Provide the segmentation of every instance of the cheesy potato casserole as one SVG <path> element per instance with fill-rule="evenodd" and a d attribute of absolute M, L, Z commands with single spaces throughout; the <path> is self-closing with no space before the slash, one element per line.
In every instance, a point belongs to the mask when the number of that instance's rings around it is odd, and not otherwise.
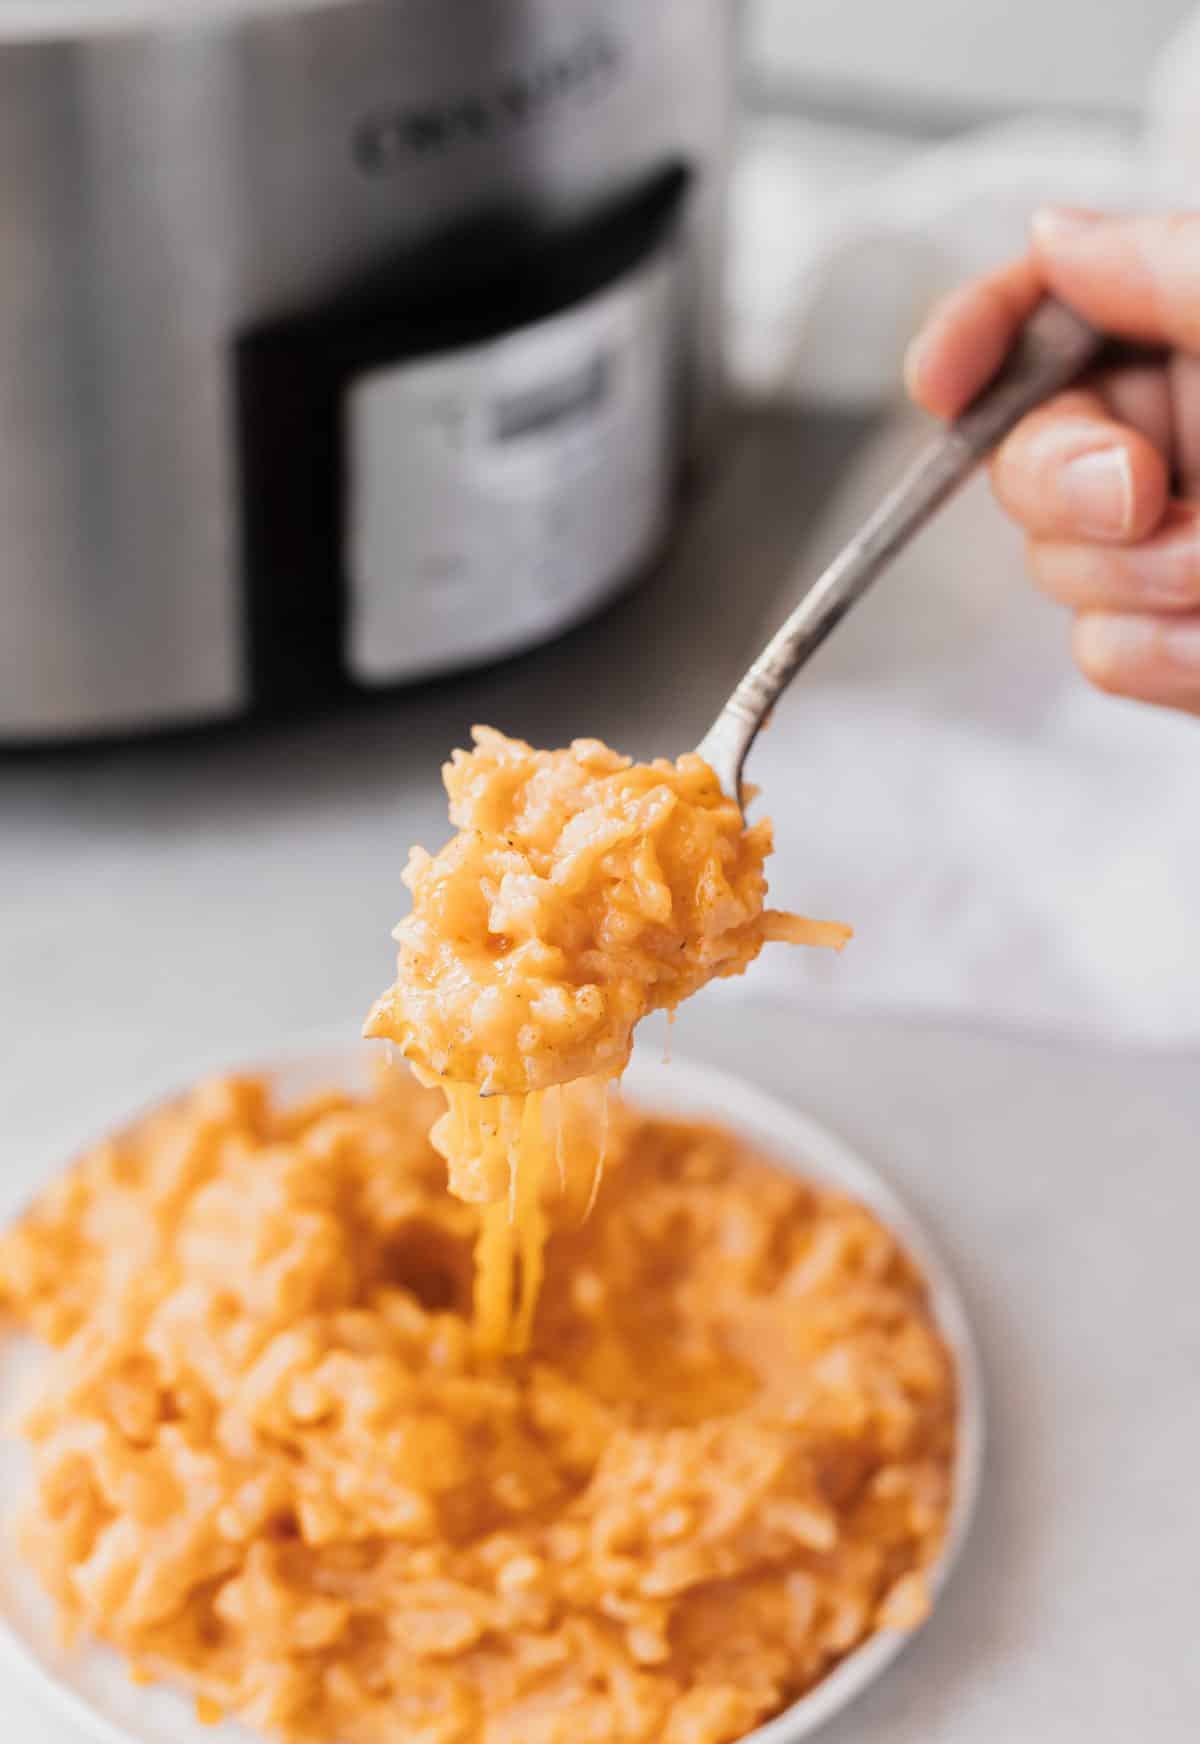
<path fill-rule="evenodd" d="M 336 1090 L 287 1107 L 254 1078 L 213 1081 L 87 1153 L 0 1242 L 0 1306 L 50 1350 L 25 1422 L 36 1472 L 21 1524 L 21 1545 L 72 1634 L 117 1648 L 137 1679 L 183 1685 L 209 1721 L 229 1714 L 280 1739 L 335 1744 L 728 1744 L 799 1696 L 873 1631 L 918 1622 L 946 1525 L 955 1442 L 955 1375 L 917 1272 L 891 1236 L 859 1205 L 777 1170 L 723 1129 L 613 1110 L 605 1175 L 588 1218 L 584 1180 L 567 1179 L 567 1209 L 545 1251 L 541 1306 L 521 1356 L 494 1355 L 473 1335 L 472 1275 L 486 1208 L 451 1197 L 429 1134 L 440 1100 L 395 1068 L 365 1095 Z"/>

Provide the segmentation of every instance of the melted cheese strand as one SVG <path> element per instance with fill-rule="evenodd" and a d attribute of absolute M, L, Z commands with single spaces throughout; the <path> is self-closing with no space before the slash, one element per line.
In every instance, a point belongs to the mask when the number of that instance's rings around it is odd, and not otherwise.
<path fill-rule="evenodd" d="M 512 1313 L 512 1296 L 515 1232 L 504 1203 L 497 1201 L 483 1207 L 480 1233 L 477 1241 L 474 1289 L 474 1316 L 476 1337 L 483 1350 L 499 1354 L 506 1348 Z"/>
<path fill-rule="evenodd" d="M 516 1228 L 521 1272 L 519 1305 L 509 1347 L 518 1353 L 528 1347 L 533 1320 L 544 1274 L 544 1250 L 548 1232 L 546 1216 L 540 1199 L 549 1151 L 545 1128 L 545 1093 L 534 1093 L 525 1098 L 513 1172 L 516 1189 Z"/>
<path fill-rule="evenodd" d="M 522 1352 L 528 1345 L 544 1272 L 544 1249 L 550 1230 L 543 1197 L 552 1163 L 556 1166 L 561 1194 L 569 1191 L 568 1157 L 585 1158 L 590 1176 L 584 1222 L 593 1210 L 601 1185 L 608 1144 L 612 1083 L 603 1079 L 584 1079 L 523 1095 L 482 1097 L 473 1086 L 433 1079 L 445 1096 L 447 1109 L 432 1132 L 436 1148 L 447 1158 L 452 1188 L 482 1206 L 473 1297 L 476 1336 L 480 1349 L 493 1354 Z"/>
<path fill-rule="evenodd" d="M 555 1156 L 560 1193 L 565 1196 L 567 1189 L 567 1175 L 565 1151 L 564 1087 L 560 1084 L 554 1087 L 554 1140 Z"/>
<path fill-rule="evenodd" d="M 593 1164 L 589 1195 L 582 1221 L 586 1222 L 590 1217 L 600 1190 L 607 1153 L 609 1126 L 610 1092 L 611 1086 L 605 1081 L 601 1087 L 601 1102 L 599 1140 Z"/>
<path fill-rule="evenodd" d="M 504 1096 L 497 1099 L 500 1104 L 500 1126 L 501 1140 L 508 1171 L 508 1211 L 510 1223 L 516 1228 L 519 1223 L 519 1197 L 518 1190 L 524 1154 L 524 1111 L 530 1099 Z"/>
<path fill-rule="evenodd" d="M 519 1162 L 519 1126 L 515 1125 L 511 1098 L 496 1098 L 494 1109 L 487 1109 L 477 1091 L 471 1086 L 443 1085 L 448 1101 L 462 1106 L 477 1142 L 473 1154 L 478 1160 L 473 1170 L 485 1192 L 503 1168 L 508 1174 L 508 1193 L 502 1197 L 494 1194 L 483 1206 L 481 1228 L 477 1244 L 474 1298 L 476 1336 L 482 1349 L 499 1354 L 508 1347 L 512 1315 L 513 1286 L 517 1239 L 516 1173 Z M 467 1157 L 448 1156 L 452 1173 Z"/>

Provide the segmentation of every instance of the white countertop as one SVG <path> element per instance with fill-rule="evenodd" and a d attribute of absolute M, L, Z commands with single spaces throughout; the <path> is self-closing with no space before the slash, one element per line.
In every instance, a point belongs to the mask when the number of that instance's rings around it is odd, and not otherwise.
<path fill-rule="evenodd" d="M 1194 1738 L 1200 1691 L 1194 1605 L 1200 1529 L 1200 1295 L 1194 1287 L 1195 1230 L 1200 1226 L 1200 1077 L 1192 1059 L 988 1037 L 954 1026 L 831 1015 L 828 975 L 814 969 L 768 1017 L 751 1000 L 770 985 L 755 969 L 745 986 L 723 986 L 681 1017 L 676 1044 L 793 1095 L 862 1145 L 928 1215 L 964 1280 L 980 1334 L 990 1391 L 992 1456 L 978 1531 L 935 1624 L 874 1692 L 826 1736 L 875 1744 L 1121 1744 L 1146 1734 L 1163 1744 Z M 390 970 L 389 929 L 401 905 L 399 874 L 409 842 L 445 834 L 437 762 L 480 717 L 547 744 L 590 730 L 638 753 L 686 748 L 777 614 L 816 508 L 824 502 L 860 430 L 779 413 L 758 417 L 661 578 L 599 622 L 538 657 L 336 718 L 185 743 L 0 764 L 0 1136 L 4 1160 L 0 1212 L 14 1208 L 47 1162 L 83 1137 L 97 1108 L 136 1102 L 146 1080 L 215 1056 L 270 1052 L 296 1032 L 343 1022 L 349 1032 Z M 14 1739 L 76 1744 L 3 1686 L 0 1713 Z M 800 817 L 805 791 L 781 798 Z"/>

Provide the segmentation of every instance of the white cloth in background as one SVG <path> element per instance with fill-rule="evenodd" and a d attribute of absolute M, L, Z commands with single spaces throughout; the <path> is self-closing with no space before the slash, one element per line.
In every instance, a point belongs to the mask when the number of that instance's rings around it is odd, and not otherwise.
<path fill-rule="evenodd" d="M 1035 119 L 999 125 L 935 147 L 916 149 L 910 141 L 790 118 L 771 118 L 746 127 L 734 188 L 732 261 L 728 291 L 734 375 L 751 391 L 784 391 L 834 404 L 875 405 L 898 393 L 902 348 L 937 293 L 1023 248 L 1031 209 L 1043 201 L 1121 209 L 1144 202 L 1153 179 L 1143 146 L 1126 128 Z"/>
<path fill-rule="evenodd" d="M 786 698 L 754 758 L 753 777 L 769 795 L 779 843 L 772 886 L 815 914 L 852 921 L 859 935 L 840 961 L 815 964 L 780 951 L 766 953 L 753 972 L 758 985 L 802 989 L 858 1005 L 933 1012 L 1152 1044 L 1200 1043 L 1200 722 L 1099 696 L 1070 667 L 1066 618 L 1024 583 L 1020 540 L 977 481 L 952 505 L 843 626 Z M 921 310 L 938 290 L 1019 247 L 1030 207 L 1042 199 L 1125 207 L 1149 198 L 1142 148 L 1121 132 L 1037 123 L 1003 128 L 902 161 L 877 141 L 854 144 L 770 124 L 749 138 L 742 170 L 732 293 L 736 363 L 744 382 L 826 401 L 860 404 L 898 393 L 900 351 Z M 924 420 L 902 411 L 847 483 L 818 539 L 824 556 L 850 534 L 929 429 Z"/>

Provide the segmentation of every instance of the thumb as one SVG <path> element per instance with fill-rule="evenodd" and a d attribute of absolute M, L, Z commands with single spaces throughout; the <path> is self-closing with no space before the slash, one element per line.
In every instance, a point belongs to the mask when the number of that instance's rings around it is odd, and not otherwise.
<path fill-rule="evenodd" d="M 1100 328 L 1114 335 L 1145 343 L 1175 346 L 1200 353 L 1200 212 L 1134 217 L 1113 217 L 1067 208 L 1047 207 L 1036 212 L 1031 227 L 1033 254 L 1049 288 Z"/>

